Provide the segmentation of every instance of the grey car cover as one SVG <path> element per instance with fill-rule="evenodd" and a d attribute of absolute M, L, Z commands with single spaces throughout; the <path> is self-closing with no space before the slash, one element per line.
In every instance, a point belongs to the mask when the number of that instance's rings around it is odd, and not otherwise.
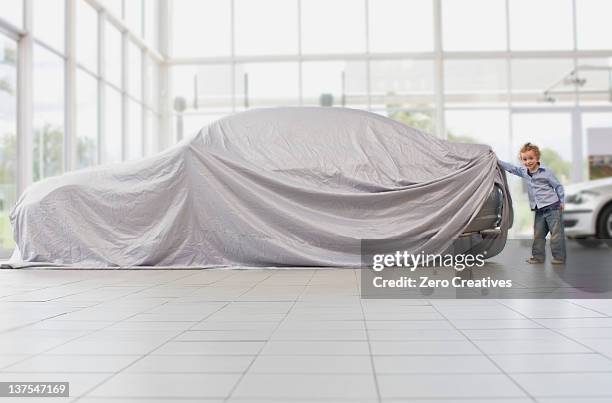
<path fill-rule="evenodd" d="M 382 116 L 363 111 L 338 108 L 295 108 L 254 109 L 221 119 L 200 130 L 197 134 L 154 156 L 135 161 L 101 166 L 69 173 L 35 183 L 24 192 L 11 214 L 14 235 L 22 260 L 83 267 L 138 266 L 212 267 L 217 266 L 358 266 L 360 262 L 360 239 L 380 240 L 401 238 L 422 240 L 417 248 L 430 253 L 442 253 L 454 237 L 462 233 L 497 183 L 504 189 L 506 206 L 510 206 L 505 176 L 498 166 L 496 156 L 488 146 L 445 141 Z M 512 212 L 504 207 L 501 235 L 491 241 L 504 241 Z"/>

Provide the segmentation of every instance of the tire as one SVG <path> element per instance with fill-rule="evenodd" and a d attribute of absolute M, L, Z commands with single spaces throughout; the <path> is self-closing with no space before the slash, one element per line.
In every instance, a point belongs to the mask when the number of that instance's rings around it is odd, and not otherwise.
<path fill-rule="evenodd" d="M 599 215 L 597 223 L 597 238 L 603 241 L 607 245 L 612 247 L 612 204 L 608 204 L 604 208 Z"/>

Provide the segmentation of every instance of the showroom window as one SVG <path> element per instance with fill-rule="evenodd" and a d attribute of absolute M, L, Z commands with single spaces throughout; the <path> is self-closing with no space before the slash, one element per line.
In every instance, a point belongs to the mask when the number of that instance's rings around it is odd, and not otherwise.
<path fill-rule="evenodd" d="M 106 116 L 105 123 L 105 129 L 103 157 L 103 162 L 113 162 L 122 160 L 122 135 L 123 131 L 122 124 L 123 117 L 122 102 L 122 98 L 121 93 L 116 90 L 111 86 L 107 86 L 105 92 L 105 100 L 106 98 L 105 109 Z"/>
<path fill-rule="evenodd" d="M 14 205 L 17 197 L 17 86 L 17 43 L 12 39 L 0 33 L 0 256 L 6 256 L 14 245 L 11 227 L 9 219 L 9 212 Z"/>
<path fill-rule="evenodd" d="M 98 160 L 98 82 L 96 78 L 89 73 L 78 68 L 76 80 L 76 109 L 77 113 L 76 118 L 77 162 L 77 168 L 83 168 L 97 164 Z"/>
<path fill-rule="evenodd" d="M 107 81 L 119 88 L 122 88 L 122 65 L 123 61 L 122 44 L 122 34 L 115 26 L 108 22 L 106 22 L 105 27 L 105 72 Z"/>
<path fill-rule="evenodd" d="M 33 131 L 34 129 L 32 160 L 33 166 L 32 170 L 34 181 L 64 173 L 64 119 L 65 115 L 64 92 L 64 59 L 39 45 L 35 45 L 33 53 Z"/>
<path fill-rule="evenodd" d="M 303 105 L 319 105 L 324 104 L 330 106 L 367 106 L 366 67 L 366 63 L 362 61 L 313 61 L 302 63 L 302 89 Z"/>
<path fill-rule="evenodd" d="M 608 0 L 576 0 L 577 40 L 578 49 L 600 50 L 612 48 L 612 24 L 610 24 L 610 15 L 612 15 L 612 3 Z"/>
<path fill-rule="evenodd" d="M 475 51 L 506 50 L 507 46 L 506 29 L 506 0 L 443 0 L 442 5 L 443 46 L 446 51 Z M 478 12 L 465 12 L 465 10 L 478 10 Z"/>
<path fill-rule="evenodd" d="M 98 40 L 98 15 L 96 11 L 83 0 L 79 0 L 76 4 L 76 31 L 79 33 L 76 36 L 76 59 L 79 64 L 95 74 L 98 72 L 98 50 L 97 46 Z"/>
<path fill-rule="evenodd" d="M 23 28 L 23 0 L 2 0 L 2 6 L 0 9 L 0 17 L 4 18 L 11 24 L 18 28 Z"/>
<path fill-rule="evenodd" d="M 298 49 L 298 32 L 297 28 L 298 16 L 297 0 L 234 0 L 235 12 L 235 53 L 239 55 L 253 55 L 296 54 Z M 275 10 L 272 12 L 260 13 L 261 10 Z M 258 18 L 253 18 L 253 15 L 258 15 Z"/>
<path fill-rule="evenodd" d="M 39 41 L 56 50 L 61 53 L 64 53 L 65 43 L 65 34 L 64 30 L 65 22 L 65 0 L 34 0 L 32 4 L 33 34 Z"/>
<path fill-rule="evenodd" d="M 290 105 L 294 105 L 299 103 L 298 63 L 286 62 L 272 62 L 268 63 L 257 63 L 237 64 L 235 68 L 235 84 L 237 92 L 237 100 L 239 107 L 275 106 Z"/>
<path fill-rule="evenodd" d="M 231 52 L 231 16 L 230 1 L 224 0 L 174 0 L 172 6 L 173 16 L 172 49 L 174 57 L 219 56 L 229 56 Z"/>
<path fill-rule="evenodd" d="M 371 105 L 375 110 L 389 106 L 396 107 L 432 107 L 434 103 L 434 70 L 433 61 L 427 60 L 372 60 L 370 64 L 370 81 Z"/>
<path fill-rule="evenodd" d="M 529 104 L 542 106 L 547 104 L 547 102 L 555 104 L 568 103 L 573 103 L 575 100 L 575 90 L 574 86 L 562 84 L 554 88 L 548 98 L 544 92 L 547 88 L 551 88 L 554 84 L 568 75 L 574 68 L 574 60 L 561 58 L 539 59 L 517 59 L 511 60 L 512 78 L 512 100 L 514 104 L 519 105 Z"/>
<path fill-rule="evenodd" d="M 510 8 L 510 44 L 512 50 L 566 50 L 573 49 L 573 31 L 567 27 L 573 27 L 572 0 L 508 0 Z"/>
<path fill-rule="evenodd" d="M 369 2 L 369 51 L 374 52 L 431 52 L 434 48 L 433 0 L 374 0 Z"/>
<path fill-rule="evenodd" d="M 302 30 L 301 35 L 302 40 L 301 49 L 304 54 L 347 53 L 361 53 L 366 52 L 365 2 L 350 0 L 310 0 L 301 2 L 301 26 Z"/>
<path fill-rule="evenodd" d="M 445 103 L 450 106 L 481 105 L 500 105 L 505 106 L 508 99 L 508 84 L 507 61 L 503 59 L 485 59 L 475 60 L 453 59 L 444 62 Z"/>

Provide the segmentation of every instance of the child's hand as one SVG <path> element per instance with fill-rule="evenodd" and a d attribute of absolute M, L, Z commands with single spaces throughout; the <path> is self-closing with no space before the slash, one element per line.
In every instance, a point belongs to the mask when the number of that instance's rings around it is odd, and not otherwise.
<path fill-rule="evenodd" d="M 560 204 L 560 212 L 563 212 L 564 210 L 564 204 Z"/>

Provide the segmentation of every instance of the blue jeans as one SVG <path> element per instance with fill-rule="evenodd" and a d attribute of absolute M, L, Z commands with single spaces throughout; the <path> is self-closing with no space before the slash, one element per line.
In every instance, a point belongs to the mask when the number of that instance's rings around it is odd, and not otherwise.
<path fill-rule="evenodd" d="M 535 211 L 534 228 L 534 239 L 532 249 L 532 255 L 536 260 L 545 261 L 545 253 L 546 237 L 549 231 L 551 235 L 550 240 L 553 258 L 557 260 L 565 261 L 566 257 L 565 238 L 561 211 L 557 209 L 546 211 L 545 212 Z"/>

